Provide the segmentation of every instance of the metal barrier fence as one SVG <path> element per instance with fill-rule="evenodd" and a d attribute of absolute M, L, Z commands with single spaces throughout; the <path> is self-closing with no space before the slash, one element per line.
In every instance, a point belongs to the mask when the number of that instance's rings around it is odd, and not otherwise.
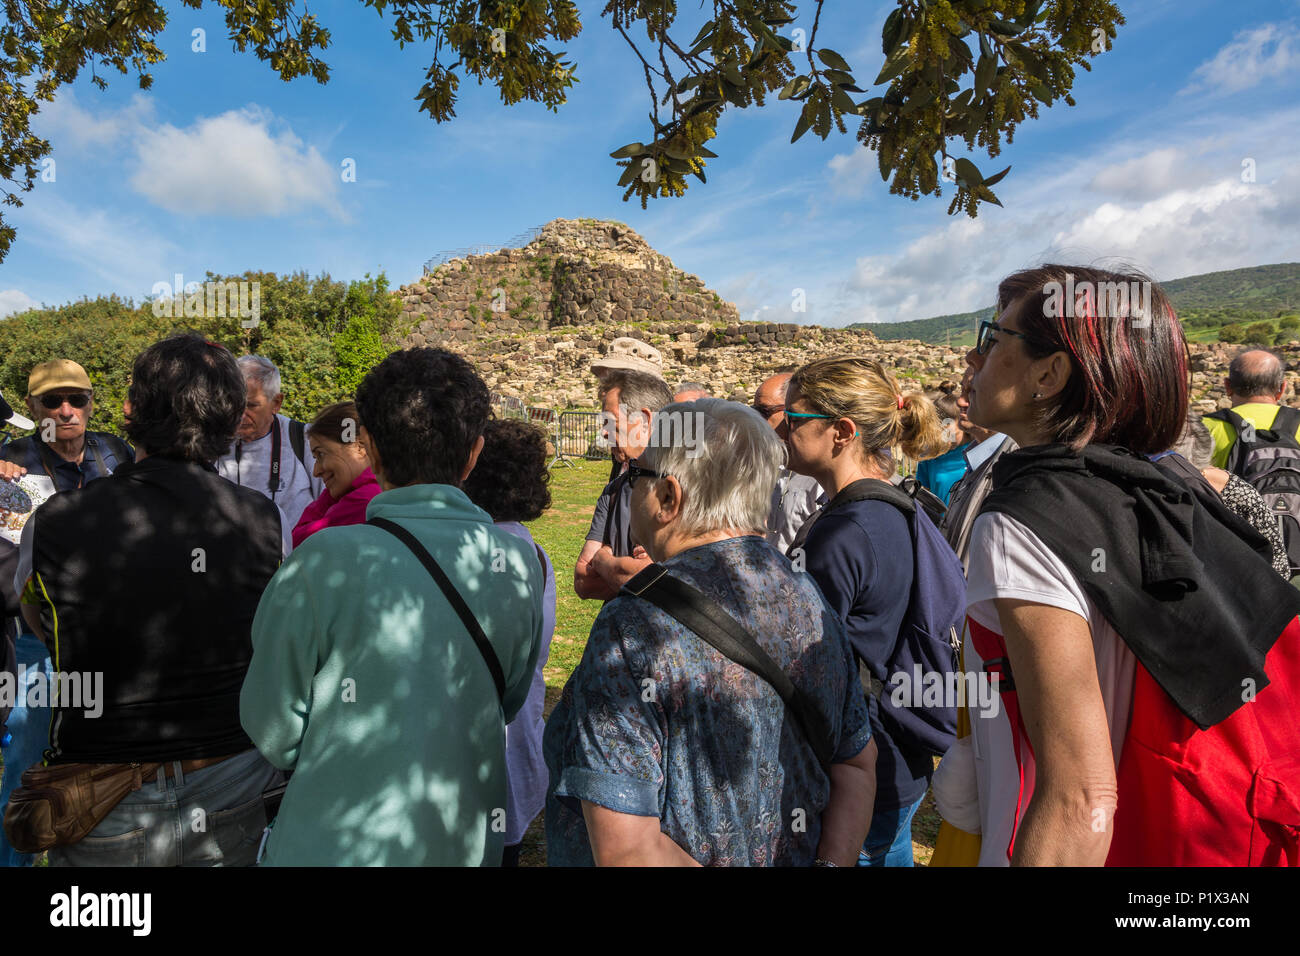
<path fill-rule="evenodd" d="M 495 418 L 530 421 L 542 428 L 555 451 L 548 467 L 560 462 L 572 467 L 572 459 L 599 460 L 611 460 L 610 447 L 603 442 L 601 416 L 598 412 L 578 411 L 559 412 L 553 408 L 527 405 L 521 399 L 492 392 L 489 396 Z"/>
<path fill-rule="evenodd" d="M 436 267 L 456 258 L 487 255 L 506 249 L 522 248 L 537 238 L 541 233 L 543 227 L 537 226 L 510 238 L 503 244 L 481 244 L 449 250 L 440 251 L 424 263 L 423 272 L 427 274 L 433 271 Z"/>
<path fill-rule="evenodd" d="M 601 416 L 598 412 L 578 411 L 566 411 L 559 414 L 559 439 L 557 450 L 562 457 L 580 458 L 590 460 L 609 460 L 611 456 L 609 447 L 601 438 Z"/>

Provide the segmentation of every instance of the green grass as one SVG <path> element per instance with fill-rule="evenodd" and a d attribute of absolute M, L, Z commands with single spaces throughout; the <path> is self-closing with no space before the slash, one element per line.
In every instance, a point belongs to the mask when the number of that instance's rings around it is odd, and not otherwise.
<path fill-rule="evenodd" d="M 600 601 L 584 601 L 573 594 L 572 571 L 588 530 L 596 501 L 608 477 L 610 465 L 608 461 L 577 461 L 572 469 L 559 465 L 552 468 L 551 490 L 552 506 L 542 517 L 528 525 L 533 537 L 546 551 L 555 569 L 557 581 L 557 602 L 556 625 L 547 666 L 544 670 L 547 690 L 545 712 L 549 716 L 561 690 L 580 660 L 590 629 L 601 606 Z M 918 865 L 929 864 L 940 820 L 930 794 L 926 798 L 913 820 L 913 849 Z M 521 852 L 521 866 L 545 866 L 544 816 L 543 812 L 534 822 L 525 836 Z"/>

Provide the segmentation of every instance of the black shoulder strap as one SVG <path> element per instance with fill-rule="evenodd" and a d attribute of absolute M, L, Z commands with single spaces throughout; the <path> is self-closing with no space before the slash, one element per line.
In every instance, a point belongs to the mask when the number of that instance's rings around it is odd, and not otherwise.
<path fill-rule="evenodd" d="M 86 434 L 86 442 L 96 463 L 99 477 L 105 477 L 111 474 L 99 446 L 99 442 L 98 437 Z"/>
<path fill-rule="evenodd" d="M 459 617 L 477 646 L 489 670 L 500 701 L 504 707 L 505 687 L 502 667 L 493 648 L 473 614 L 457 590 L 429 552 L 407 529 L 387 519 L 372 517 L 366 523 L 389 532 L 399 539 L 414 553 L 437 584 Z"/>
<path fill-rule="evenodd" d="M 1278 412 L 1271 429 L 1281 437 L 1296 441 L 1296 431 L 1300 429 L 1300 410 L 1290 406 L 1279 406 Z"/>
<path fill-rule="evenodd" d="M 786 674 L 732 616 L 711 603 L 696 589 L 670 574 L 662 565 L 652 563 L 627 582 L 622 590 L 631 595 L 645 599 L 674 618 L 729 659 L 762 678 L 774 688 L 802 730 L 823 769 L 829 772 L 834 750 L 824 721 Z"/>
<path fill-rule="evenodd" d="M 827 513 L 844 504 L 865 500 L 883 500 L 893 505 L 902 511 L 909 514 L 915 511 L 915 502 L 908 492 L 886 481 L 875 479 L 860 479 L 846 486 L 823 508 L 823 513 Z"/>
<path fill-rule="evenodd" d="M 281 447 L 282 443 L 281 430 L 278 418 L 273 417 L 271 432 L 271 458 L 268 476 L 268 489 L 273 503 L 279 488 L 279 480 L 281 465 Z"/>
<path fill-rule="evenodd" d="M 818 520 L 841 505 L 863 500 L 884 500 L 909 515 L 915 513 L 916 503 L 908 493 L 889 482 L 875 479 L 861 479 L 847 485 L 830 500 L 804 522 L 787 550 L 787 555 L 793 555 L 797 549 L 802 549 L 813 527 Z"/>
<path fill-rule="evenodd" d="M 305 455 L 305 423 L 295 420 L 291 420 L 289 426 L 290 441 L 295 455 L 301 464 L 306 468 Z"/>

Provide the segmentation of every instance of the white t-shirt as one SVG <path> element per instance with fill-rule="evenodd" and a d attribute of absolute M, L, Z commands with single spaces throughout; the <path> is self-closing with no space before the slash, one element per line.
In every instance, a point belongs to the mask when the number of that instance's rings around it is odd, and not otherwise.
<path fill-rule="evenodd" d="M 254 489 L 272 499 L 284 514 L 289 528 L 295 527 L 305 508 L 321 494 L 324 488 L 322 480 L 313 476 L 315 462 L 308 443 L 304 439 L 304 460 L 299 462 L 290 440 L 289 429 L 290 419 L 277 413 L 274 425 L 281 430 L 280 481 L 274 497 L 268 487 L 271 467 L 272 445 L 272 431 L 261 438 L 252 441 L 236 442 L 229 452 L 217 460 L 217 468 L 221 476 L 237 484 Z M 237 446 L 240 452 L 237 461 L 235 451 Z"/>
<path fill-rule="evenodd" d="M 1026 601 L 1069 610 L 1083 618 L 1091 630 L 1101 692 L 1110 729 L 1112 749 L 1117 769 L 1130 718 L 1136 663 L 1133 654 L 1063 562 L 1030 530 L 1009 515 L 993 512 L 979 515 L 972 529 L 968 575 L 967 618 L 1001 637 L 1002 631 L 994 600 L 1000 598 Z M 986 717 L 972 701 L 971 722 L 982 831 L 980 866 L 1009 866 L 1008 850 L 1018 819 L 1022 819 L 1034 789 L 1034 758 L 1024 740 L 1020 744 L 1025 786 L 1022 795 L 1011 726 L 1005 707 L 998 706 L 994 715 Z M 966 671 L 979 674 L 984 663 L 968 626 L 964 652 Z"/>

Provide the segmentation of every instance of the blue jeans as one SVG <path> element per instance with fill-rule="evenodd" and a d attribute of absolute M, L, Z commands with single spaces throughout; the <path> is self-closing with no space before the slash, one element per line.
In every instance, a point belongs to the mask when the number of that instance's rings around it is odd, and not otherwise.
<path fill-rule="evenodd" d="M 12 737 L 11 744 L 3 749 L 3 776 L 0 780 L 0 821 L 12 791 L 18 788 L 23 771 L 42 760 L 43 752 L 48 743 L 50 713 L 48 707 L 30 708 L 26 707 L 27 689 L 42 668 L 47 688 L 51 674 L 51 659 L 45 645 L 31 633 L 19 634 L 15 644 L 17 663 L 17 681 L 15 706 L 7 720 L 7 728 Z M 34 855 L 14 851 L 0 827 L 0 867 L 19 867 L 33 865 Z"/>
<path fill-rule="evenodd" d="M 914 866 L 911 832 L 911 821 L 924 799 L 924 793 L 913 804 L 890 810 L 875 812 L 859 858 L 858 866 L 910 867 Z"/>
<path fill-rule="evenodd" d="M 184 775 L 174 762 L 175 778 L 168 778 L 161 767 L 155 780 L 125 797 L 86 838 L 71 846 L 49 850 L 49 866 L 252 866 L 267 822 L 261 793 L 283 778 L 254 748 L 214 765 Z"/>

